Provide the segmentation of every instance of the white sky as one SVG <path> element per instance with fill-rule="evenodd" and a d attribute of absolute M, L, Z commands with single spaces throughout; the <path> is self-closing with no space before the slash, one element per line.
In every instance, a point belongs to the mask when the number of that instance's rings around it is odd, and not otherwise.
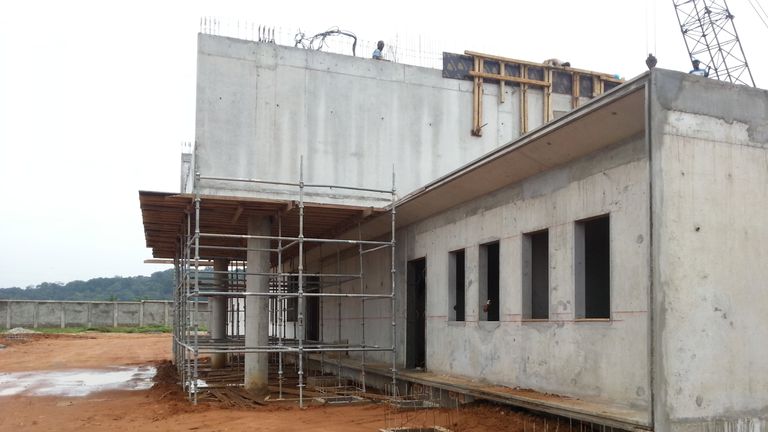
<path fill-rule="evenodd" d="M 394 33 L 416 35 L 442 42 L 446 51 L 472 50 L 534 61 L 555 57 L 571 61 L 574 67 L 618 74 L 628 79 L 644 71 L 647 52 L 655 52 L 660 67 L 687 71 L 690 67 L 671 0 L 626 1 L 602 0 L 523 2 L 409 2 L 259 1 L 57 1 L 11 0 L 0 3 L 0 287 L 25 286 L 46 281 L 67 281 L 103 276 L 148 274 L 165 268 L 142 263 L 152 252 L 145 247 L 137 190 L 179 191 L 180 142 L 194 141 L 196 38 L 201 15 L 280 27 L 292 31 L 301 27 L 308 35 L 335 26 L 353 31 L 363 40 L 393 39 Z M 746 0 L 728 1 L 758 87 L 768 88 L 768 62 L 763 53 L 768 31 Z M 753 0 L 768 10 L 767 0 Z"/>

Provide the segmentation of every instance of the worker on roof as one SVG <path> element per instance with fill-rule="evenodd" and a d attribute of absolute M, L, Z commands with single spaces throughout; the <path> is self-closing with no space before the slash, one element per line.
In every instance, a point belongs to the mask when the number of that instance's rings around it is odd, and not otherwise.
<path fill-rule="evenodd" d="M 373 51 L 372 58 L 378 60 L 384 60 L 383 52 L 384 46 L 385 45 L 383 40 L 379 40 L 377 44 L 377 48 Z"/>
<path fill-rule="evenodd" d="M 555 58 L 551 58 L 544 61 L 541 63 L 545 66 L 564 67 L 569 67 L 571 66 L 570 62 L 565 62 L 559 59 Z"/>
<path fill-rule="evenodd" d="M 709 73 L 709 72 L 708 68 L 704 69 L 701 68 L 701 62 L 697 59 L 693 59 L 692 64 L 694 68 L 688 73 L 699 76 L 708 77 Z"/>

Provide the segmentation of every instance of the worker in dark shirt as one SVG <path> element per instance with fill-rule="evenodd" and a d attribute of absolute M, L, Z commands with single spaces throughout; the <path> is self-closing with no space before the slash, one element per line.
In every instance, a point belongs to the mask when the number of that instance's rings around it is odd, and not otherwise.
<path fill-rule="evenodd" d="M 384 45 L 385 45 L 383 40 L 379 40 L 377 44 L 377 49 L 373 50 L 372 58 L 378 60 L 384 60 L 383 53 Z"/>
<path fill-rule="evenodd" d="M 701 66 L 701 62 L 697 59 L 693 59 L 692 64 L 694 68 L 688 73 L 699 76 L 708 77 L 709 73 L 708 68 L 707 69 L 703 69 L 699 66 Z"/>

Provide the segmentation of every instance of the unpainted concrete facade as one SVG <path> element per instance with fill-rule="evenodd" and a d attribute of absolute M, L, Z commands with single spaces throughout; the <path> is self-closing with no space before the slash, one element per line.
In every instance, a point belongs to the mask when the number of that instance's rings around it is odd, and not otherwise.
<path fill-rule="evenodd" d="M 561 166 L 487 194 L 398 230 L 397 281 L 399 299 L 407 298 L 407 261 L 427 258 L 427 369 L 436 373 L 464 375 L 494 383 L 625 406 L 634 411 L 642 423 L 661 431 L 698 431 L 703 430 L 768 431 L 768 353 L 761 341 L 768 338 L 768 321 L 765 314 L 767 269 L 764 244 L 768 235 L 768 113 L 768 92 L 657 69 L 647 79 L 648 132 Z M 601 214 L 610 216 L 610 319 L 581 321 L 575 313 L 575 223 Z M 549 229 L 549 320 L 523 319 L 522 235 Z M 478 298 L 480 245 L 498 241 L 500 245 L 501 275 L 501 314 L 499 322 L 484 321 Z M 466 253 L 465 320 L 451 322 L 449 296 L 449 253 L 462 248 Z M 359 321 L 353 320 L 355 303 L 328 302 L 323 326 L 334 330 L 338 325 L 334 310 L 342 310 L 341 337 L 360 338 Z M 400 303 L 397 311 L 399 363 L 405 367 L 407 305 Z M 366 339 L 371 343 L 389 341 L 387 322 L 366 323 Z M 372 269 L 366 280 L 369 288 L 385 287 L 389 276 Z M 334 254 L 327 254 L 322 266 L 335 266 Z M 384 255 L 369 260 L 386 270 Z M 366 313 L 375 318 L 378 308 L 372 304 Z M 356 264 L 350 259 L 340 265 L 353 270 Z"/>
<path fill-rule="evenodd" d="M 397 271 L 398 298 L 407 299 L 407 261 L 427 258 L 426 351 L 428 371 L 479 378 L 492 383 L 562 395 L 598 399 L 608 403 L 619 403 L 650 412 L 649 328 L 648 323 L 649 261 L 648 160 L 642 135 L 583 159 L 466 203 L 438 215 L 397 230 Z M 612 319 L 597 321 L 576 320 L 574 300 L 574 222 L 607 213 L 611 219 Z M 550 229 L 550 320 L 524 320 L 522 316 L 522 234 Z M 483 321 L 478 289 L 480 245 L 498 241 L 500 245 L 500 321 Z M 360 301 L 329 299 L 323 302 L 324 340 L 347 339 L 358 342 L 361 338 Z M 448 252 L 465 249 L 466 263 L 465 320 L 450 321 Z M 370 343 L 389 343 L 389 304 L 370 300 L 366 305 L 365 338 Z M 389 259 L 384 252 L 365 259 L 366 292 L 387 293 Z M 405 367 L 406 344 L 406 303 L 400 299 L 397 309 L 399 362 Z M 341 271 L 357 271 L 356 257 L 341 261 Z M 325 269 L 336 269 L 336 257 L 332 253 L 322 261 Z M 372 353 L 369 358 L 386 362 L 386 355 Z M 310 260 L 310 271 L 319 270 L 320 263 Z M 356 284 L 349 283 L 344 292 L 355 292 Z"/>
<path fill-rule="evenodd" d="M 768 349 L 762 341 L 768 340 L 768 316 L 764 310 L 768 300 L 768 251 L 765 246 L 768 235 L 768 102 L 768 91 L 658 70 L 651 80 L 651 105 L 653 257 L 653 303 L 655 420 L 658 430 L 695 431 L 716 427 L 736 431 L 768 431 Z"/>
<path fill-rule="evenodd" d="M 514 97 L 504 106 L 489 85 L 483 103 L 489 127 L 481 138 L 471 136 L 471 83 L 442 79 L 438 71 L 203 35 L 199 39 L 197 139 L 193 164 L 201 175 L 297 181 L 297 155 L 305 154 L 305 182 L 390 188 L 392 165 L 398 174 L 397 189 L 410 194 L 396 206 L 417 202 L 426 214 L 398 224 L 396 235 L 396 343 L 398 368 L 407 366 L 408 261 L 426 258 L 426 367 L 429 371 L 627 407 L 640 427 L 664 431 L 696 431 L 717 428 L 739 431 L 768 431 L 768 365 L 766 305 L 768 205 L 768 92 L 657 69 L 625 85 L 639 87 L 644 94 L 634 110 L 611 112 L 625 96 L 618 89 L 540 129 L 518 138 Z M 581 319 L 577 309 L 579 264 L 577 232 L 580 221 L 607 214 L 609 221 L 610 312 L 604 319 Z M 320 337 L 324 342 L 352 341 L 381 346 L 391 343 L 390 304 L 385 300 L 321 299 Z M 524 319 L 524 235 L 548 229 L 548 320 Z M 484 321 L 479 288 L 481 245 L 499 242 L 500 278 L 500 320 Z M 391 257 L 383 250 L 363 257 L 364 288 L 357 281 L 340 284 L 341 292 L 389 293 Z M 344 248 L 320 247 L 307 252 L 306 271 L 350 273 L 360 271 L 357 255 Z M 500 186 L 478 186 L 500 150 L 519 153 L 532 169 Z M 464 320 L 451 320 L 449 253 L 465 250 Z M 200 182 L 202 194 L 284 198 L 281 188 L 225 188 L 215 181 Z M 443 197 L 471 188 L 481 193 L 431 214 L 427 191 L 443 189 Z M 546 136 L 566 127 L 588 138 L 597 133 L 605 142 L 599 145 L 573 135 L 547 153 Z M 615 140 L 609 139 L 625 115 L 645 125 L 639 132 Z M 591 110 L 602 112 L 615 122 L 590 120 Z M 368 360 L 386 362 L 387 353 L 368 353 Z M 354 196 L 326 196 L 329 201 L 354 201 Z M 192 175 L 186 176 L 186 190 L 191 192 Z M 525 150 L 536 139 L 541 147 Z M 296 270 L 295 259 L 285 269 Z"/>
<path fill-rule="evenodd" d="M 485 84 L 483 98 L 484 132 L 482 137 L 471 136 L 473 82 L 443 78 L 440 70 L 397 64 L 316 51 L 200 34 L 198 40 L 198 71 L 196 139 L 193 164 L 202 176 L 253 178 L 292 182 L 299 181 L 299 156 L 304 155 L 304 182 L 391 189 L 393 166 L 397 174 L 396 189 L 406 194 L 446 173 L 518 137 L 520 109 L 519 87 L 506 86 L 506 102 L 499 104 L 499 85 Z M 528 93 L 528 128 L 533 129 L 543 123 L 543 91 L 531 86 Z M 244 184 L 236 192 L 242 196 L 279 197 L 285 190 L 278 186 L 256 189 Z M 232 185 L 204 179 L 199 190 L 203 194 L 232 194 Z M 571 109 L 570 95 L 552 94 L 552 111 L 565 112 Z M 192 192 L 193 173 L 186 169 L 186 192 Z M 355 202 L 354 193 L 335 196 L 336 200 Z"/>

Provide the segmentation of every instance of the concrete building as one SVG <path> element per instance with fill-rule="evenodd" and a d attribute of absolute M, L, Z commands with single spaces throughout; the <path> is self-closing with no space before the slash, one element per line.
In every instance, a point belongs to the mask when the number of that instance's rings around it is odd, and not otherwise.
<path fill-rule="evenodd" d="M 205 35 L 199 38 L 196 150 L 182 165 L 182 194 L 140 192 L 148 246 L 156 258 L 174 258 L 179 265 L 180 299 L 190 292 L 210 296 L 213 321 L 220 301 L 220 319 L 192 358 L 185 323 L 195 302 L 177 301 L 177 361 L 183 374 L 198 378 L 198 350 L 218 355 L 244 354 L 246 388 L 266 392 L 268 353 L 277 353 L 282 387 L 284 364 L 298 364 L 299 392 L 311 370 L 402 393 L 429 386 L 471 398 L 488 399 L 627 430 L 688 431 L 717 430 L 768 431 L 768 364 L 766 302 L 768 215 L 768 92 L 659 69 L 619 84 L 608 76 L 471 53 L 464 57 L 447 55 L 442 71 Z M 204 264 L 227 269 L 226 283 L 198 271 Z M 243 335 L 238 324 L 243 297 L 248 304 Z"/>

